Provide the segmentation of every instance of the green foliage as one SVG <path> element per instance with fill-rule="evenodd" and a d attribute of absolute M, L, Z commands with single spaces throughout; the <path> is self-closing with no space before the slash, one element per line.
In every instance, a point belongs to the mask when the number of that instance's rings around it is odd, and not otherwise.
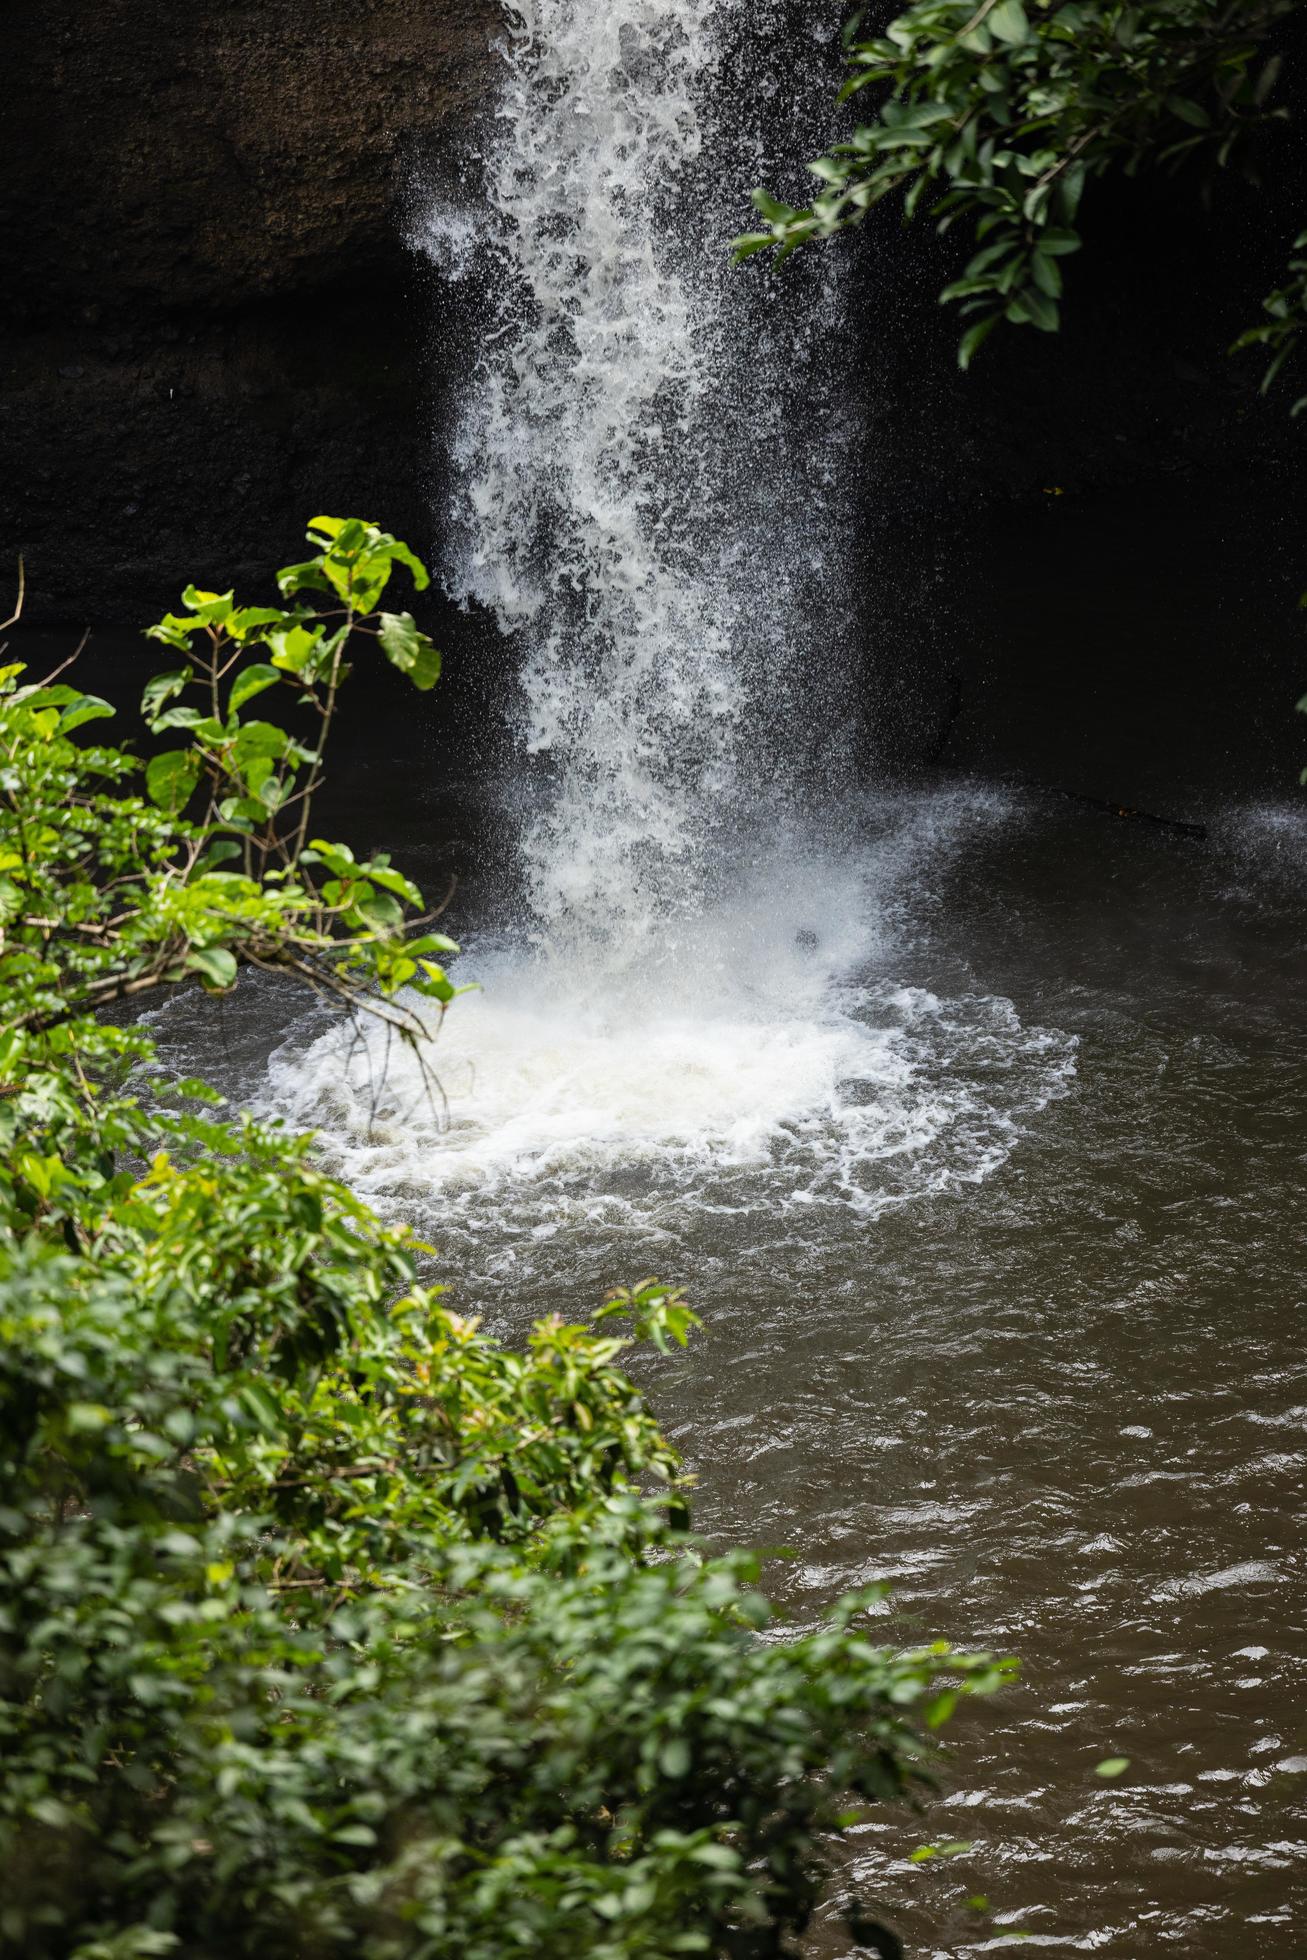
<path fill-rule="evenodd" d="M 545 1322 L 522 1357 L 509 1354 L 418 1290 L 387 1309 L 377 1293 L 407 1249 L 302 1163 L 280 1178 L 157 1171 L 144 1183 L 141 1250 L 94 1262 L 34 1243 L 4 1259 L 0 1535 L 0 1722 L 8 1771 L 0 1795 L 0 1850 L 9 1877 L 0 1923 L 7 1950 L 53 1957 L 145 1928 L 195 1955 L 411 1955 L 777 1953 L 782 1928 L 803 1923 L 821 1879 L 817 1840 L 850 1790 L 869 1800 L 901 1795 L 920 1768 L 915 1722 L 946 1670 L 979 1692 L 1006 1670 L 938 1648 L 891 1656 L 858 1634 L 854 1598 L 817 1634 L 773 1645 L 755 1637 L 768 1617 L 749 1558 L 704 1561 L 678 1545 L 663 1511 L 634 1495 L 633 1476 L 670 1468 L 670 1452 L 615 1362 L 621 1342 Z M 222 1241 L 195 1274 L 184 1268 L 215 1220 Z M 659 1292 L 645 1288 L 639 1311 L 657 1315 Z"/>
<path fill-rule="evenodd" d="M 108 706 L 62 682 L 32 686 L 11 666 L 0 685 L 0 1455 L 0 1952 L 35 1960 L 502 1960 L 503 1954 L 655 1960 L 683 1952 L 761 1960 L 791 1952 L 825 1882 L 825 1842 L 849 1820 L 847 1802 L 908 1796 L 928 1779 L 931 1737 L 961 1696 L 991 1692 L 1012 1664 L 936 1646 L 896 1653 L 866 1638 L 861 1594 L 804 1637 L 776 1637 L 751 1556 L 709 1557 L 693 1541 L 677 1455 L 622 1366 L 630 1338 L 675 1350 L 697 1323 L 682 1299 L 652 1281 L 611 1298 L 586 1326 L 541 1320 L 520 1352 L 506 1349 L 416 1279 L 422 1247 L 314 1167 L 310 1140 L 223 1114 L 203 1082 L 166 1083 L 145 1030 L 106 1022 L 104 1006 L 184 980 L 226 991 L 247 964 L 284 971 L 419 1038 L 424 1003 L 442 1012 L 456 990 L 435 957 L 451 943 L 422 930 L 419 894 L 386 859 L 312 837 L 308 814 L 354 635 L 369 636 L 420 687 L 434 679 L 438 657 L 407 616 L 376 612 L 394 565 L 427 577 L 407 548 L 372 525 L 315 519 L 316 556 L 279 574 L 286 607 L 251 607 L 193 588 L 153 633 L 184 660 L 148 685 L 143 710 L 153 732 L 183 738 L 148 764 L 89 739 Z M 306 742 L 265 714 L 288 694 L 317 719 Z M 854 1903 L 855 1937 L 890 1942 Z"/>
<path fill-rule="evenodd" d="M 1269 348 L 1271 357 L 1262 379 L 1261 393 L 1267 393 L 1282 369 L 1296 352 L 1302 332 L 1307 323 L 1307 234 L 1307 230 L 1296 237 L 1285 283 L 1263 301 L 1264 321 L 1248 329 L 1236 339 L 1233 351 L 1255 346 Z M 1307 408 L 1306 393 L 1295 400 L 1290 411 L 1295 418 Z"/>
<path fill-rule="evenodd" d="M 1265 53 L 1265 37 L 1300 0 L 1148 0 L 1142 5 L 1109 0 L 917 0 L 877 34 L 864 37 L 858 15 L 845 36 L 852 72 L 840 95 L 847 100 L 872 85 L 887 91 L 876 117 L 810 167 L 826 187 L 808 208 L 795 209 L 758 190 L 753 198 L 768 227 L 735 240 L 737 258 L 774 246 L 780 255 L 861 222 L 886 196 L 901 193 L 908 218 L 925 205 L 943 231 L 961 220 L 972 224 L 975 248 L 960 277 L 940 294 L 968 319 L 958 351 L 964 369 L 1000 320 L 1054 332 L 1060 323 L 1064 259 L 1080 248 L 1079 213 L 1086 183 L 1119 168 L 1132 175 L 1145 161 L 1168 165 L 1202 154 L 1224 166 L 1254 130 L 1286 113 L 1271 102 L 1280 60 Z M 1267 302 L 1273 321 L 1245 338 L 1271 340 L 1285 356 L 1289 319 L 1302 316 L 1304 297 L 1300 283 Z"/>
<path fill-rule="evenodd" d="M 438 956 L 457 949 L 439 933 L 413 934 L 423 898 L 382 852 L 365 861 L 312 835 L 312 802 L 323 780 L 326 745 L 355 643 L 370 638 L 420 688 L 433 683 L 440 658 L 409 617 L 374 610 L 397 563 L 424 586 L 428 576 L 406 545 L 360 521 L 317 518 L 308 533 L 317 555 L 277 575 L 289 607 L 239 607 L 232 595 L 185 589 L 183 606 L 149 631 L 183 661 L 147 684 L 142 711 L 151 733 L 181 740 L 151 757 L 143 773 L 144 796 L 132 789 L 141 765 L 123 748 L 87 747 L 73 737 L 112 709 L 68 684 L 25 685 L 20 664 L 0 669 L 0 916 L 6 928 L 0 970 L 11 1030 L 43 1035 L 79 1013 L 196 975 L 215 992 L 231 987 L 241 964 L 292 972 L 322 991 L 385 1016 L 410 1036 L 423 1032 L 415 1002 L 430 1000 L 441 1011 L 454 992 Z M 294 712 L 300 732 L 268 716 L 272 692 Z M 315 609 L 302 596 L 317 590 L 331 602 Z"/>

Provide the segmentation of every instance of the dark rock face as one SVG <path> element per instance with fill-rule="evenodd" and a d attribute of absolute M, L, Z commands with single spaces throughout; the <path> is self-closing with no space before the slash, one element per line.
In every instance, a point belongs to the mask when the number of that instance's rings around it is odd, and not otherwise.
<path fill-rule="evenodd" d="M 494 94 L 501 0 L 41 0 L 6 19 L 0 193 L 7 275 L 0 290 L 0 595 L 7 556 L 26 556 L 31 622 L 133 626 L 157 616 L 187 579 L 266 592 L 268 568 L 298 556 L 304 518 L 320 510 L 376 517 L 440 563 L 438 430 L 445 390 L 469 370 L 474 328 L 404 238 L 414 185 L 456 181 Z M 1307 196 L 1307 160 L 1289 132 L 1278 135 L 1259 192 L 1222 182 L 1206 207 L 1188 180 L 1136 179 L 1085 201 L 1089 246 L 1071 263 L 1065 333 L 998 335 L 967 378 L 953 364 L 957 321 L 935 303 L 956 252 L 887 209 L 840 249 L 856 255 L 859 298 L 843 352 L 866 422 L 862 538 L 848 543 L 848 578 L 865 655 L 859 686 L 870 766 L 1015 767 L 1076 746 L 1090 692 L 1114 752 L 1123 700 L 1137 704 L 1154 753 L 1202 746 L 1210 732 L 1176 730 L 1175 702 L 1209 698 L 1236 719 L 1255 696 L 1267 730 L 1298 730 L 1286 705 L 1302 690 L 1299 592 L 1307 577 L 1302 425 L 1286 418 L 1291 383 L 1259 402 L 1256 357 L 1231 363 L 1224 350 L 1278 277 Z M 489 621 L 443 616 L 432 598 L 424 620 L 453 655 L 440 711 L 464 730 L 490 728 L 513 660 Z M 1193 599 L 1217 564 L 1232 613 Z M 1185 644 L 1162 644 L 1159 622 L 1191 619 Z M 1131 594 L 1089 631 L 1093 598 Z M 747 51 L 727 62 L 730 86 L 748 86 Z M 115 672 L 130 657 L 96 642 Z M 741 36 L 758 31 L 741 0 Z"/>
<path fill-rule="evenodd" d="M 0 539 L 27 558 L 35 618 L 145 618 L 187 576 L 227 580 L 295 555 L 304 517 L 318 509 L 362 511 L 426 539 L 426 418 L 418 410 L 428 358 L 420 269 L 403 244 L 403 205 L 415 172 L 447 174 L 494 81 L 497 0 L 157 0 L 50 0 L 7 21 L 2 222 L 11 262 L 0 303 L 0 406 L 6 447 Z"/>

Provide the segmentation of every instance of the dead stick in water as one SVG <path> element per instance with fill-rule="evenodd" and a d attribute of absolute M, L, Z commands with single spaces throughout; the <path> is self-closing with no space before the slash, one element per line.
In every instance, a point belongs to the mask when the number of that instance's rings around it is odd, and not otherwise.
<path fill-rule="evenodd" d="M 1061 786 L 1045 784 L 1026 779 L 1018 779 L 1022 788 L 1044 794 L 1063 797 L 1117 818 L 1147 823 L 1170 830 L 1199 841 L 1205 841 L 1208 833 L 1205 825 L 1168 817 L 1116 802 L 1073 791 Z"/>

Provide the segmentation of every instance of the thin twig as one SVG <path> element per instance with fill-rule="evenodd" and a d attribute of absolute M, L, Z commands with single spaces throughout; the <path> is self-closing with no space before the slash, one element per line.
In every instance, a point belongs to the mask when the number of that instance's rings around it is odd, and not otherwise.
<path fill-rule="evenodd" d="M 73 652 L 57 665 L 44 679 L 39 685 L 49 686 L 76 661 L 84 650 L 89 639 L 91 629 L 87 627 Z"/>
<path fill-rule="evenodd" d="M 22 613 L 25 596 L 25 570 L 24 561 L 21 554 L 18 559 L 18 582 L 16 603 L 14 611 L 0 626 L 0 633 L 18 623 Z"/>

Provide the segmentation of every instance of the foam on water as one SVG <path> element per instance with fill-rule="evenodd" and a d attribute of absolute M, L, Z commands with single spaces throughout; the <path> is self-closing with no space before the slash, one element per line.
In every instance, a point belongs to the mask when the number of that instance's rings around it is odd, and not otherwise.
<path fill-rule="evenodd" d="M 1023 1029 L 1010 1003 L 990 997 L 943 1001 L 927 991 L 881 983 L 787 1013 L 744 998 L 730 1011 L 686 997 L 640 1007 L 577 1009 L 549 974 L 483 953 L 477 964 L 490 995 L 460 1003 L 433 1056 L 440 1091 L 435 1099 L 406 1051 L 381 1058 L 374 1043 L 346 1047 L 335 1033 L 272 1066 L 278 1107 L 322 1128 L 325 1147 L 358 1186 L 378 1194 L 502 1195 L 508 1186 L 519 1209 L 544 1205 L 554 1218 L 644 1172 L 624 1196 L 634 1217 L 660 1188 L 696 1189 L 740 1171 L 742 1204 L 840 1203 L 873 1213 L 909 1197 L 984 1177 L 1009 1155 L 1021 1117 L 1031 1115 L 1060 1089 L 1071 1069 L 1072 1044 L 1047 1031 Z"/>
<path fill-rule="evenodd" d="M 895 896 L 945 854 L 960 825 L 994 819 L 984 800 L 957 796 L 918 802 L 892 835 L 836 852 L 810 841 L 771 848 L 740 881 L 734 902 L 717 906 L 637 971 L 595 977 L 523 954 L 520 944 L 481 940 L 471 960 L 481 991 L 458 1000 L 426 1055 L 440 1084 L 435 1093 L 412 1054 L 367 1030 L 347 1042 L 335 1028 L 307 1047 L 297 1039 L 272 1059 L 270 1082 L 279 1109 L 321 1129 L 325 1148 L 357 1187 L 419 1209 L 438 1196 L 442 1229 L 454 1218 L 513 1219 L 513 1229 L 555 1230 L 571 1218 L 646 1229 L 669 1197 L 775 1218 L 833 1204 L 872 1215 L 911 1198 L 985 1177 L 1009 1155 L 1023 1122 L 1062 1090 L 1073 1069 L 1074 1042 L 1048 1030 L 1023 1028 L 1010 1001 L 979 995 L 947 1000 L 893 978 Z"/>
<path fill-rule="evenodd" d="M 848 733 L 831 710 L 846 579 L 830 540 L 847 534 L 848 413 L 823 416 L 813 370 L 841 316 L 834 257 L 801 268 L 775 295 L 726 263 L 740 185 L 771 167 L 723 118 L 722 38 L 732 11 L 717 0 L 517 0 L 507 32 L 503 94 L 483 161 L 485 222 L 435 203 L 414 222 L 414 239 L 446 277 L 479 286 L 486 320 L 453 442 L 451 591 L 492 611 L 520 656 L 516 768 L 528 784 L 520 840 L 527 919 L 512 939 L 474 941 L 464 965 L 483 991 L 459 1000 L 430 1049 L 439 1095 L 421 1064 L 375 1031 L 294 1041 L 272 1063 L 277 1107 L 322 1129 L 325 1147 L 358 1188 L 412 1207 L 439 1193 L 443 1236 L 454 1213 L 512 1231 L 553 1231 L 570 1216 L 648 1224 L 669 1193 L 721 1211 L 787 1213 L 834 1204 L 868 1212 L 990 1172 L 1071 1066 L 1062 1038 L 1023 1028 L 1010 1002 L 981 996 L 950 1000 L 898 983 L 885 939 L 888 896 L 956 819 L 923 802 L 894 842 L 850 843 Z M 793 63 L 751 78 L 749 94 L 793 118 Z"/>

